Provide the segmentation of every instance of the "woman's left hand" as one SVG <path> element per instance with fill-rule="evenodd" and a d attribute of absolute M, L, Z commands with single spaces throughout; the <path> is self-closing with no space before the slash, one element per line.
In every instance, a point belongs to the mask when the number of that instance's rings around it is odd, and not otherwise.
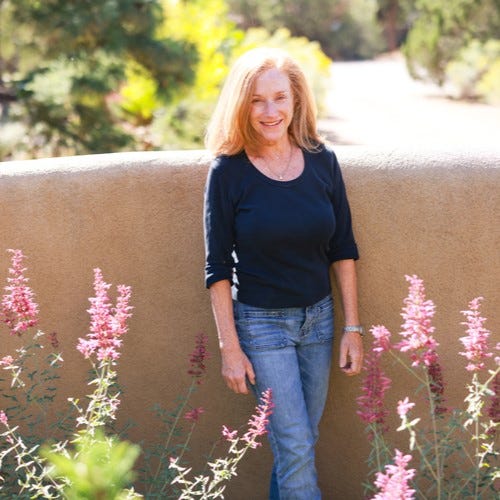
<path fill-rule="evenodd" d="M 361 372 L 363 359 L 363 347 L 362 338 L 360 334 L 356 332 L 345 332 L 342 336 L 340 347 L 340 367 L 344 373 L 350 376 L 356 375 Z"/>

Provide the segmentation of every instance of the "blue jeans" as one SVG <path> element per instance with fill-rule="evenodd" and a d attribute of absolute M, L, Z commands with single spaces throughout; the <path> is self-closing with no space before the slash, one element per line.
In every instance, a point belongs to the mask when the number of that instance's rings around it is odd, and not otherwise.
<path fill-rule="evenodd" d="M 274 463 L 270 491 L 270 500 L 317 500 L 321 498 L 315 464 L 315 446 L 318 436 L 318 428 L 326 400 L 331 362 L 333 335 L 333 299 L 329 296 L 309 307 L 270 309 L 254 307 L 234 301 L 234 311 L 236 326 L 241 346 L 253 365 L 256 376 L 255 392 L 259 395 L 268 388 L 272 389 L 274 408 L 269 427 L 269 438 L 274 457 Z"/>

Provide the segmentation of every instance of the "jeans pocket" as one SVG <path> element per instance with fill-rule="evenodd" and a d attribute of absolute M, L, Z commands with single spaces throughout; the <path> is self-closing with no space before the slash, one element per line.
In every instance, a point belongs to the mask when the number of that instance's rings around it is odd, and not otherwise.
<path fill-rule="evenodd" d="M 273 309 L 266 309 L 250 306 L 240 303 L 235 303 L 235 319 L 236 327 L 240 343 L 243 349 L 253 349 L 258 350 L 282 348 L 287 345 L 285 330 L 286 320 L 286 316 L 281 310 Z"/>
<path fill-rule="evenodd" d="M 318 303 L 316 307 L 314 320 L 311 328 L 318 340 L 321 342 L 332 341 L 334 334 L 334 316 L 333 301 L 331 297 L 327 297 Z"/>

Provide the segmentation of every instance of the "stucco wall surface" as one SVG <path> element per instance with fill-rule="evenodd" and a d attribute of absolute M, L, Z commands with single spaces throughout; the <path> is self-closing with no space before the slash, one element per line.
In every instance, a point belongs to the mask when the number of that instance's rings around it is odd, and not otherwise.
<path fill-rule="evenodd" d="M 65 362 L 57 403 L 63 408 L 67 396 L 85 397 L 88 362 L 74 349 L 78 339 L 88 332 L 88 299 L 92 294 L 93 267 L 101 268 L 107 283 L 132 285 L 134 313 L 117 368 L 124 391 L 119 413 L 122 422 L 135 421 L 129 437 L 136 442 L 155 440 L 159 424 L 150 408 L 157 402 L 171 407 L 189 384 L 188 357 L 193 348 L 195 335 L 202 331 L 209 335 L 211 355 L 206 383 L 200 386 L 192 405 L 206 408 L 189 456 L 203 458 L 218 437 L 222 423 L 237 428 L 247 420 L 255 404 L 251 396 L 238 396 L 229 392 L 220 380 L 216 336 L 203 276 L 202 198 L 209 158 L 204 150 L 98 155 L 0 164 L 0 276 L 6 276 L 10 257 L 3 249 L 20 247 L 27 256 L 28 275 L 41 309 L 41 330 L 58 333 Z M 500 151 L 456 151 L 377 149 L 337 147 L 348 191 L 362 260 L 358 261 L 361 315 L 365 326 L 384 324 L 396 335 L 401 323 L 400 311 L 407 289 L 404 274 L 416 274 L 425 280 L 428 297 L 436 303 L 435 325 L 446 382 L 447 404 L 458 406 L 465 396 L 465 359 L 457 354 L 462 348 L 457 338 L 464 335 L 462 311 L 473 297 L 484 296 L 483 314 L 497 341 L 499 326 L 499 225 Z M 364 428 L 355 413 L 361 378 L 345 378 L 337 367 L 338 347 L 336 343 L 330 391 L 318 446 L 318 469 L 325 499 L 362 499 L 368 448 Z M 271 458 L 267 444 L 243 461 L 237 478 L 230 484 L 226 499 L 265 499 Z M 386 365 L 393 382 L 387 402 L 394 408 L 397 400 L 413 393 L 413 382 L 396 366 Z M 13 351 L 20 341 L 2 330 L 2 356 Z M 337 307 L 337 325 L 343 324 Z"/>

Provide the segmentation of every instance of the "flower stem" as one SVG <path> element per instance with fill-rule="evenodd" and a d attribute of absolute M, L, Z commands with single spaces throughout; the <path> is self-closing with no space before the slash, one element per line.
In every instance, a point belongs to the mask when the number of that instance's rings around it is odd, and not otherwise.
<path fill-rule="evenodd" d="M 197 380 L 193 379 L 187 391 L 186 395 L 183 399 L 181 404 L 178 409 L 174 419 L 174 421 L 170 428 L 164 447 L 165 453 L 161 455 L 154 475 L 151 480 L 149 489 L 147 494 L 150 494 L 155 485 L 166 457 L 166 453 L 169 448 L 171 442 L 181 416 L 183 414 L 184 410 L 187 405 L 189 400 L 195 389 Z"/>

